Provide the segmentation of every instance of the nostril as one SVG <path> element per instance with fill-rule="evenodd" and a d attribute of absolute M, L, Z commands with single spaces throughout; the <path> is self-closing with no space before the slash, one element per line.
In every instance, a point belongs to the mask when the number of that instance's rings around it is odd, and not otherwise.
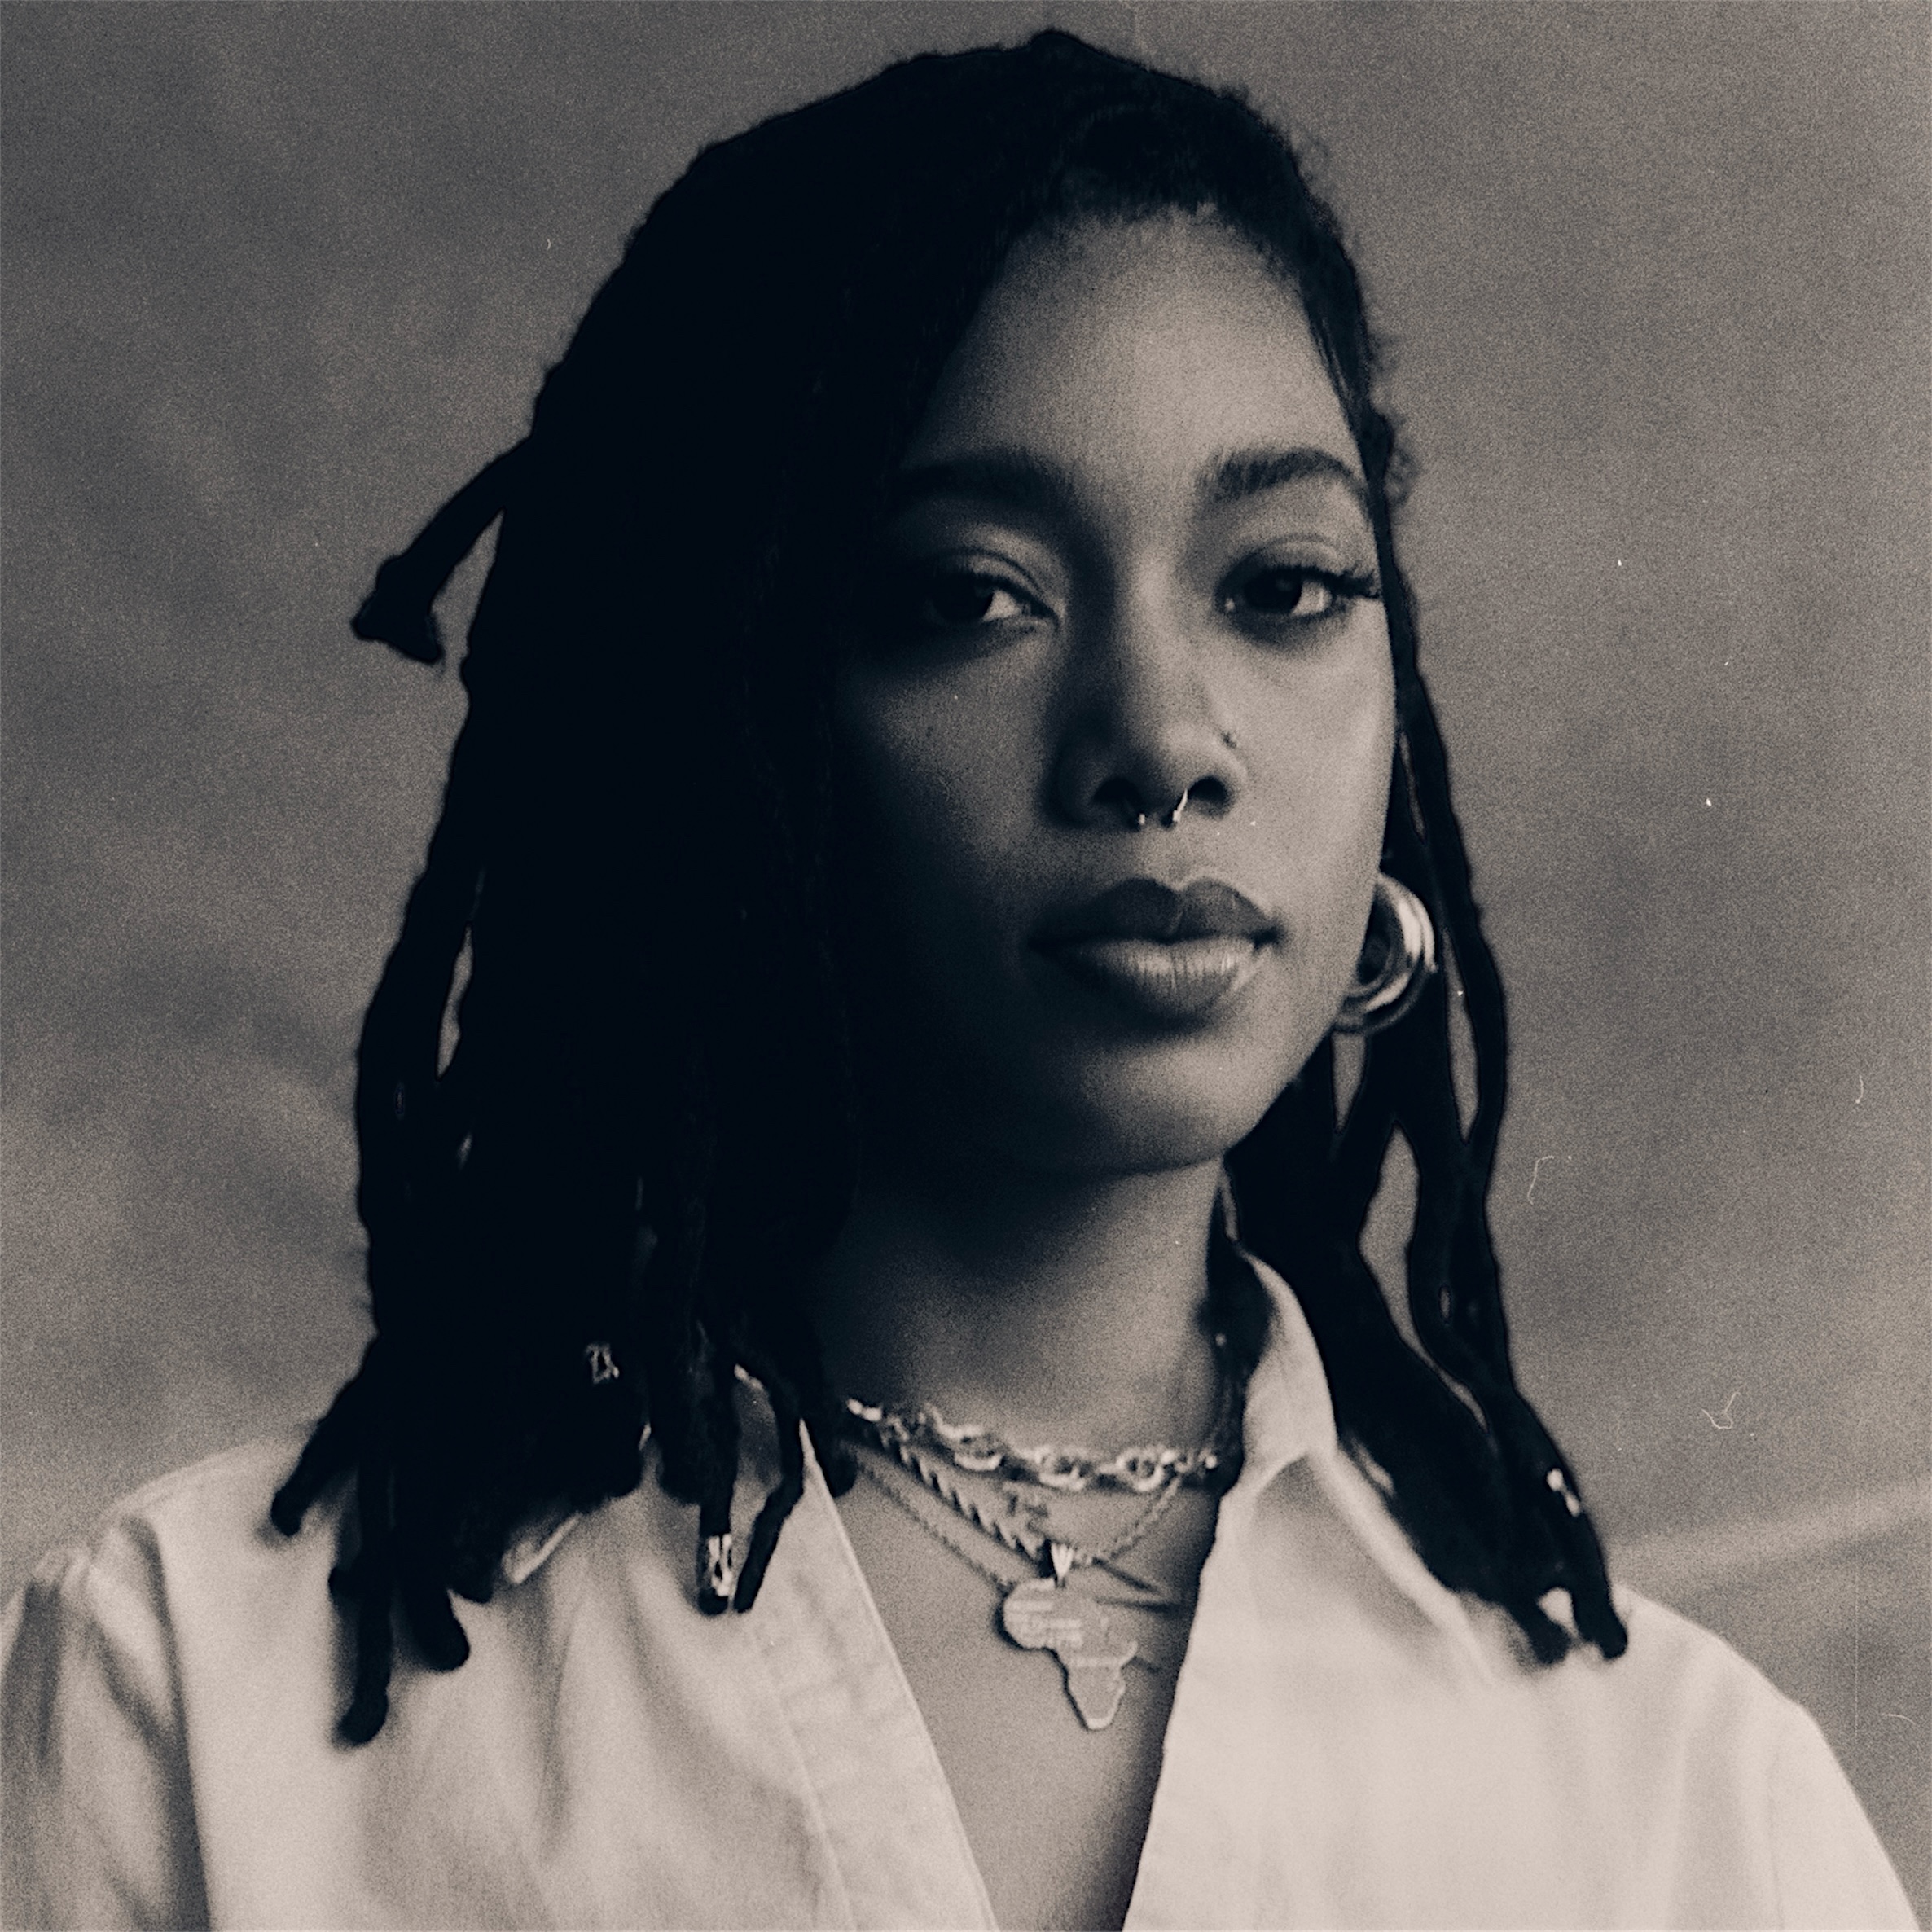
<path fill-rule="evenodd" d="M 1135 787 L 1124 777 L 1107 779 L 1092 794 L 1092 805 L 1103 812 L 1117 814 L 1125 823 L 1131 827 L 1144 822 L 1148 810 Z"/>
<path fill-rule="evenodd" d="M 1229 788 L 1223 779 L 1205 775 L 1174 796 L 1151 800 L 1131 780 L 1117 775 L 1104 781 L 1091 794 L 1090 806 L 1096 813 L 1116 817 L 1130 829 L 1143 829 L 1152 821 L 1170 828 L 1177 824 L 1184 813 L 1192 812 L 1218 816 L 1226 813 L 1232 801 Z"/>

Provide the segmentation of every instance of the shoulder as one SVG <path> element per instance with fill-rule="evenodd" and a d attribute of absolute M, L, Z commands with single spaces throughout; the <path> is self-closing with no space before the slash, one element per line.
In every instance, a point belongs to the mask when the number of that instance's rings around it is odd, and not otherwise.
<path fill-rule="evenodd" d="M 1621 1587 L 1614 1596 L 1630 1637 L 1623 1655 L 1609 1661 L 1582 1644 L 1561 1665 L 1546 1671 L 1530 1666 L 1530 1680 L 1561 1721 L 1606 1764 L 1627 1764 L 1649 1779 L 1666 1778 L 1693 1800 L 1697 1794 L 1737 1793 L 1741 1802 L 1763 1802 L 1788 1759 L 1814 1740 L 1829 1755 L 1809 1715 L 1723 1639 L 1666 1605 Z"/>
<path fill-rule="evenodd" d="M 1779 1777 L 1817 1759 L 1839 1775 L 1822 1734 L 1809 1715 L 1721 1637 L 1660 1602 L 1622 1586 L 1614 1594 L 1630 1637 L 1624 1655 L 1607 1662 L 1589 1646 L 1579 1645 L 1562 1664 L 1549 1671 L 1530 1670 L 1569 1720 L 1580 1724 L 1585 1735 L 1642 1744 L 1644 1760 L 1653 1767 L 1667 1761 L 1700 1780 L 1754 1783 L 1767 1791 Z"/>
<path fill-rule="evenodd" d="M 7 1791 L 4 1899 L 11 1923 L 204 1923 L 207 1912 L 195 1838 L 184 1691 L 191 1660 L 247 1649 L 246 1634 L 276 1621 L 276 1596 L 320 1586 L 334 1539 L 326 1533 L 297 1553 L 268 1526 L 268 1501 L 300 1451 L 299 1432 L 235 1449 L 160 1479 L 112 1506 L 84 1539 L 46 1556 L 8 1607 L 0 1632 L 0 1756 Z"/>
<path fill-rule="evenodd" d="M 159 1479 L 112 1505 L 84 1538 L 45 1556 L 7 1609 L 3 1631 L 9 1713 L 30 1696 L 53 1699 L 79 1676 L 93 1675 L 118 1699 L 137 1702 L 150 1723 L 160 1724 L 164 1705 L 178 1701 L 184 1645 L 230 1647 L 241 1625 L 273 1622 L 283 1601 L 322 1581 L 333 1557 L 341 1497 L 329 1497 L 298 1539 L 285 1539 L 269 1523 L 269 1502 L 298 1456 L 304 1432 L 293 1430 L 222 1453 Z"/>
<path fill-rule="evenodd" d="M 1651 1829 L 1629 1841 L 1653 1857 L 1671 1847 L 1681 1911 L 1723 1912 L 1747 1874 L 1754 1892 L 1761 1887 L 1770 1923 L 1822 1927 L 1912 1925 L 1911 1908 L 1849 1781 L 1813 1718 L 1723 1640 L 1665 1605 L 1622 1587 L 1615 1595 L 1630 1636 L 1625 1655 L 1609 1662 L 1583 1646 L 1548 1671 L 1519 1666 L 1509 1674 L 1542 1708 L 1543 1758 L 1580 1788 L 1593 1789 L 1614 1816 L 1650 1818 Z"/>
<path fill-rule="evenodd" d="M 301 1446 L 296 1434 L 253 1444 L 164 1478 L 115 1505 L 86 1539 L 46 1559 L 12 1608 L 4 1685 L 0 1923 L 93 1925 L 268 1925 L 700 1923 L 721 1898 L 749 1897 L 739 1923 L 812 1922 L 797 1880 L 833 1892 L 768 1666 L 773 1619 L 702 1617 L 690 1597 L 691 1517 L 654 1482 L 575 1521 L 532 1525 L 489 1601 L 459 1606 L 472 1654 L 463 1669 L 437 1673 L 413 1653 L 400 1618 L 391 1718 L 376 1742 L 353 1750 L 336 1734 L 353 1669 L 353 1636 L 327 1589 L 348 1512 L 346 1482 L 327 1490 L 292 1539 L 269 1524 L 269 1504 Z"/>
<path fill-rule="evenodd" d="M 1466 1878 L 1472 1914 L 1493 1918 L 1499 1864 L 1521 1892 L 1511 1910 L 1521 1922 L 1911 1925 L 1910 1908 L 1848 1781 L 1811 1716 L 1721 1638 L 1664 1605 L 1625 1588 L 1614 1593 L 1630 1640 L 1614 1660 L 1579 1642 L 1555 1666 L 1539 1665 L 1513 1618 L 1499 1607 L 1449 1590 L 1424 1568 L 1369 1477 L 1341 1455 L 1311 1459 L 1306 1481 L 1280 1486 L 1276 1514 L 1302 1532 L 1292 1544 L 1273 1543 L 1269 1593 L 1302 1600 L 1326 1582 L 1319 1658 L 1329 1682 L 1348 1678 L 1348 1722 L 1324 1750 L 1358 1768 L 1362 1789 L 1400 1812 L 1406 1845 L 1429 1836 L 1429 1870 L 1449 1894 Z M 1308 1528 L 1328 1522 L 1326 1542 Z"/>
<path fill-rule="evenodd" d="M 84 1537 L 52 1553 L 37 1569 L 35 1576 L 77 1557 L 108 1561 L 130 1546 L 219 1547 L 231 1543 L 238 1534 L 267 1529 L 269 1502 L 294 1466 L 309 1430 L 305 1424 L 226 1450 L 156 1478 L 109 1505 Z"/>
<path fill-rule="evenodd" d="M 1754 1743 L 1770 1744 L 1804 1713 L 1755 1666 L 1720 1637 L 1660 1602 L 1620 1585 L 1613 1594 L 1630 1636 L 1624 1655 L 1607 1662 L 1582 1644 L 1553 1677 L 1570 1695 L 1602 1706 L 1605 1715 L 1653 1737 L 1668 1736 L 1731 1751 Z"/>
<path fill-rule="evenodd" d="M 138 1655 L 202 1597 L 234 1603 L 255 1578 L 288 1569 L 288 1543 L 268 1522 L 268 1503 L 299 1455 L 304 1432 L 297 1430 L 253 1442 L 165 1476 L 112 1504 L 83 1539 L 51 1552 L 41 1561 L 8 1609 L 7 1635 L 11 1652 L 66 1638 L 88 1626 Z"/>

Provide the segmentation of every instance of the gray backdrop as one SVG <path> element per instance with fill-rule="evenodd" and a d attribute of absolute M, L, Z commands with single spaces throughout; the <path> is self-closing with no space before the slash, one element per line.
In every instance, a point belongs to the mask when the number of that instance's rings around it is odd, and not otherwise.
<path fill-rule="evenodd" d="M 704 143 L 900 55 L 1012 37 L 1047 20 L 1245 89 L 1306 141 L 1316 177 L 1339 202 L 1393 351 L 1391 393 L 1419 463 L 1403 536 L 1494 937 L 1515 995 L 1515 1112 L 1504 1143 L 1496 1212 L 1526 1380 L 1581 1470 L 1627 1575 L 1713 1622 L 1816 1711 L 1885 1834 L 1923 1913 L 1928 1887 L 1927 765 L 1929 24 L 1925 5 L 15 6 L 7 8 L 5 84 L 7 1142 L 3 1494 L 7 1587 L 116 1494 L 182 1460 L 314 1412 L 353 1364 L 363 1336 L 347 1122 L 357 1014 L 379 965 L 437 801 L 456 682 L 353 643 L 345 626 L 375 564 L 472 469 L 516 439 L 542 372 L 648 202 Z"/>

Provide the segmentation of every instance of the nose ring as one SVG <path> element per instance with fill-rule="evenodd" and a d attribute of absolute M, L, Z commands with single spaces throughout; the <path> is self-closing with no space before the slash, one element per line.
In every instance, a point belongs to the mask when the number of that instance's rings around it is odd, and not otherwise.
<path fill-rule="evenodd" d="M 1175 828 L 1189 801 L 1192 788 L 1191 785 L 1184 788 L 1173 806 L 1160 815 L 1161 825 L 1168 828 Z M 1134 823 L 1134 831 L 1138 832 L 1146 829 L 1148 822 L 1148 815 L 1143 811 L 1136 814 Z"/>

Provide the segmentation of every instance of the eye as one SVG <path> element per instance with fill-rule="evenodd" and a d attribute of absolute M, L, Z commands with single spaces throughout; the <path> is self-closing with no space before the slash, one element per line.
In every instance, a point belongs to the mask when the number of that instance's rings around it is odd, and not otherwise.
<path fill-rule="evenodd" d="M 1373 577 L 1359 572 L 1339 571 L 1305 564 L 1271 564 L 1248 573 L 1220 594 L 1218 607 L 1224 615 L 1273 630 L 1318 623 L 1345 614 L 1356 601 L 1379 598 L 1379 586 Z"/>
<path fill-rule="evenodd" d="M 1023 574 L 999 559 L 981 554 L 952 552 L 940 555 L 885 561 L 848 635 L 862 652 L 883 659 L 936 653 L 948 661 L 1001 650 L 1031 635 L 1038 626 L 1053 622 L 1054 612 Z"/>
<path fill-rule="evenodd" d="M 928 635 L 957 634 L 1042 616 L 1042 607 L 1023 590 L 1001 577 L 983 571 L 955 567 L 934 569 L 916 574 L 908 587 L 907 613 L 915 627 Z"/>

